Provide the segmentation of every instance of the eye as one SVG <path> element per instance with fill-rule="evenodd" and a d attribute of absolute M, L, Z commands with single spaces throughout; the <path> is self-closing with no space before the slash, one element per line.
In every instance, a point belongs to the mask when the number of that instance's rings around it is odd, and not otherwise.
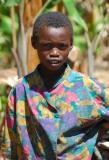
<path fill-rule="evenodd" d="M 43 44 L 42 45 L 43 49 L 48 50 L 52 49 L 52 44 L 50 43 L 45 43 Z"/>
<path fill-rule="evenodd" d="M 68 45 L 64 43 L 60 43 L 58 46 L 58 47 L 60 50 L 64 50 L 68 48 Z"/>

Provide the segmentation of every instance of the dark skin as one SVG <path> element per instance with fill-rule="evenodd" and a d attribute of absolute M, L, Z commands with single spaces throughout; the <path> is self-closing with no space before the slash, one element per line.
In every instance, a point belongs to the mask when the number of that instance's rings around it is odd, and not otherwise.
<path fill-rule="evenodd" d="M 40 61 L 40 72 L 42 76 L 44 79 L 45 84 L 47 88 L 51 88 L 58 79 L 62 76 L 64 72 L 66 67 L 65 64 L 66 63 L 69 52 L 72 47 L 72 45 L 71 36 L 69 30 L 68 31 L 67 27 L 63 27 L 57 28 L 44 26 L 44 27 L 41 28 L 39 34 L 39 39 L 35 46 L 36 46 L 35 49 L 37 49 Z"/>

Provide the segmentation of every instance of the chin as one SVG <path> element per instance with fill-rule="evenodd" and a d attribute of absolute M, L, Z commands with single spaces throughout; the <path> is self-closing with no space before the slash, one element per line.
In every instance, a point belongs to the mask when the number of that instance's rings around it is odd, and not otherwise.
<path fill-rule="evenodd" d="M 64 65 L 64 63 L 60 63 L 56 64 L 55 63 L 53 64 L 47 64 L 43 65 L 43 67 L 45 71 L 54 72 L 60 70 Z"/>
<path fill-rule="evenodd" d="M 47 70 L 51 72 L 54 72 L 59 70 L 60 68 L 61 67 L 57 68 L 48 68 Z"/>

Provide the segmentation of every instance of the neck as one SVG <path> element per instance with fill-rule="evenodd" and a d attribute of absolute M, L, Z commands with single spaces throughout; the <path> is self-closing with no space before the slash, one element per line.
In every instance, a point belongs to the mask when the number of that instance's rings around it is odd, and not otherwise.
<path fill-rule="evenodd" d="M 39 72 L 44 81 L 45 84 L 47 88 L 51 88 L 63 75 L 65 71 L 67 65 L 65 65 L 67 64 L 63 65 L 60 69 L 55 71 L 51 71 L 46 69 L 41 65 L 39 65 Z"/>

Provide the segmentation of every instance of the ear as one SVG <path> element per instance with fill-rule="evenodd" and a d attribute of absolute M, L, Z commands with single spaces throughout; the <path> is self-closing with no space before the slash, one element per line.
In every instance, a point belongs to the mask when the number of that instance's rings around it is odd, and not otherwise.
<path fill-rule="evenodd" d="M 32 36 L 31 39 L 31 43 L 34 49 L 37 49 L 37 42 L 35 38 L 35 37 Z"/>

